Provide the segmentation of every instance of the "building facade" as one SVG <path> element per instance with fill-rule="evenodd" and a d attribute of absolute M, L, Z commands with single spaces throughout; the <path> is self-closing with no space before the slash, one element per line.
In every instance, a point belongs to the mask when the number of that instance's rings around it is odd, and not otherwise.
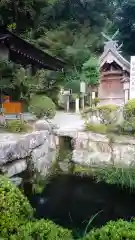
<path fill-rule="evenodd" d="M 98 92 L 98 97 L 99 97 L 101 101 L 100 102 L 101 105 L 107 104 L 111 104 L 122 105 L 127 102 L 129 98 L 130 78 L 130 64 L 122 55 L 120 51 L 120 47 L 118 46 L 117 41 L 115 41 L 111 39 L 111 40 L 107 41 L 104 48 L 104 51 L 100 58 L 100 82 Z"/>

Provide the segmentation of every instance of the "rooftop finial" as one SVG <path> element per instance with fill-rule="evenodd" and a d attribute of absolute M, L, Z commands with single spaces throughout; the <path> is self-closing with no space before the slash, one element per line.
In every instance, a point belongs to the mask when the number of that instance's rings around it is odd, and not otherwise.
<path fill-rule="evenodd" d="M 102 32 L 103 37 L 108 41 L 105 42 L 104 51 L 105 51 L 109 49 L 111 49 L 119 52 L 120 54 L 120 50 L 123 45 L 122 43 L 119 47 L 118 42 L 119 41 L 115 40 L 115 39 L 119 32 L 119 30 L 118 30 L 112 35 L 114 36 L 110 37 L 104 33 Z"/>

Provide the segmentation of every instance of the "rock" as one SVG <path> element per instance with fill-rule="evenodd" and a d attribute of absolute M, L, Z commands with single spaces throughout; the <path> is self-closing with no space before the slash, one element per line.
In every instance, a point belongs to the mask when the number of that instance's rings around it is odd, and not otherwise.
<path fill-rule="evenodd" d="M 19 139 L 14 140 L 12 141 L 8 141 L 0 142 L 0 166 L 8 162 L 11 162 L 17 159 L 22 159 L 27 157 L 31 155 L 32 150 L 44 144 L 45 141 L 49 135 L 48 131 L 43 131 L 41 132 L 35 132 L 27 134 L 26 134 Z"/>
<path fill-rule="evenodd" d="M 72 160 L 76 163 L 78 163 L 88 165 L 93 165 L 97 164 L 98 165 L 102 163 L 110 163 L 111 157 L 111 149 L 108 143 L 110 143 L 109 142 L 108 138 L 104 135 L 92 133 L 88 133 L 82 132 L 83 133 L 78 133 L 78 137 L 75 140 L 73 155 Z"/>
<path fill-rule="evenodd" d="M 31 161 L 39 172 L 46 174 L 52 163 L 55 159 L 56 151 L 56 145 L 55 136 L 51 135 L 49 131 L 38 131 L 27 134 L 24 135 L 19 138 L 13 138 L 9 140 L 5 141 L 5 137 L 3 143 L 1 139 L 0 144 L 0 171 L 1 171 L 9 177 L 15 176 L 16 175 L 26 170 L 27 168 L 28 161 Z"/>
<path fill-rule="evenodd" d="M 46 130 L 50 132 L 51 132 L 56 129 L 58 129 L 58 127 L 55 123 L 54 125 L 51 120 L 41 119 L 43 120 L 39 120 L 35 123 L 34 128 L 35 130 L 39 131 Z"/>
<path fill-rule="evenodd" d="M 51 131 L 51 127 L 49 123 L 49 122 L 44 119 L 40 120 L 39 120 L 35 123 L 34 127 L 36 131 L 39 131 L 46 130 L 50 132 Z"/>
<path fill-rule="evenodd" d="M 135 163 L 135 140 L 131 138 L 119 139 L 115 139 L 110 144 L 110 140 L 104 135 L 93 133 L 88 133 L 84 132 L 82 133 L 78 133 L 77 137 L 74 140 L 75 144 L 74 145 L 73 156 L 72 158 L 73 162 L 80 164 L 87 165 L 96 165 L 98 166 L 102 164 L 111 164 L 113 163 L 118 166 L 127 166 L 134 165 Z"/>
<path fill-rule="evenodd" d="M 39 172 L 43 175 L 46 175 L 54 160 L 55 160 L 56 148 L 55 142 L 52 140 L 54 140 L 51 135 L 50 135 L 43 145 L 42 145 L 39 147 L 33 150 L 32 155 L 31 154 L 32 158 L 31 160 L 33 161 L 35 167 L 38 171 Z"/>
<path fill-rule="evenodd" d="M 6 165 L 3 167 L 2 168 L 2 172 L 5 173 L 6 176 L 11 177 L 16 175 L 26 170 L 27 168 L 27 164 L 25 160 L 21 160 L 17 161 L 10 163 L 12 164 Z"/>

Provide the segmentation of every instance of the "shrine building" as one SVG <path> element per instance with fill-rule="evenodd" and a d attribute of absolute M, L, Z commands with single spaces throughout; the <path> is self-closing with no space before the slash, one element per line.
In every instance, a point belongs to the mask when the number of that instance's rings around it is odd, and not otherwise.
<path fill-rule="evenodd" d="M 100 105 L 109 104 L 122 105 L 126 103 L 129 99 L 130 83 L 130 62 L 127 61 L 122 55 L 120 51 L 121 46 L 118 46 L 117 41 L 112 40 L 114 39 L 109 39 L 105 44 L 104 51 L 100 58 L 100 82 L 98 90 L 98 96 L 101 101 L 100 100 Z"/>

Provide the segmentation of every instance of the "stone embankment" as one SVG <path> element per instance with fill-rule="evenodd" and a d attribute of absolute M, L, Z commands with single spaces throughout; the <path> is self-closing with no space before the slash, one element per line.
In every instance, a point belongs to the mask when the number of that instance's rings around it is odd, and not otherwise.
<path fill-rule="evenodd" d="M 57 130 L 56 136 L 68 136 L 72 138 L 74 143 L 73 149 L 73 153 L 72 158 L 73 162 L 80 164 L 87 165 L 92 166 L 90 165 L 110 164 L 114 164 L 118 166 L 126 166 L 135 165 L 135 139 L 131 137 L 127 136 L 116 136 L 118 135 L 108 136 L 90 132 L 78 131 L 65 131 Z"/>
<path fill-rule="evenodd" d="M 26 134 L 22 135 L 16 134 L 0 134 L 0 172 L 10 177 L 15 177 L 19 174 L 27 169 L 29 163 L 32 163 L 35 169 L 39 172 L 45 176 L 56 158 L 56 149 L 59 144 L 59 136 L 69 136 L 73 141 L 73 148 L 72 159 L 74 163 L 80 164 L 92 166 L 92 165 L 109 164 L 114 164 L 118 166 L 127 166 L 135 164 L 135 139 L 130 137 L 111 136 L 111 138 L 104 135 L 88 132 L 84 132 L 83 129 L 68 129 L 70 128 L 63 129 L 57 128 L 53 125 L 49 123 L 44 120 L 36 122 L 33 132 Z"/>
<path fill-rule="evenodd" d="M 36 122 L 34 129 L 35 128 L 33 132 L 26 134 L 22 135 L 16 134 L 4 133 L 0 135 L 0 172 L 8 176 L 8 177 L 12 177 L 16 176 L 27 169 L 29 163 L 39 172 L 42 174 L 46 175 L 54 160 L 55 160 L 56 152 L 56 141 L 55 136 L 54 136 L 52 127 L 46 123 L 43 128 L 43 126 L 41 126 L 40 122 Z"/>

